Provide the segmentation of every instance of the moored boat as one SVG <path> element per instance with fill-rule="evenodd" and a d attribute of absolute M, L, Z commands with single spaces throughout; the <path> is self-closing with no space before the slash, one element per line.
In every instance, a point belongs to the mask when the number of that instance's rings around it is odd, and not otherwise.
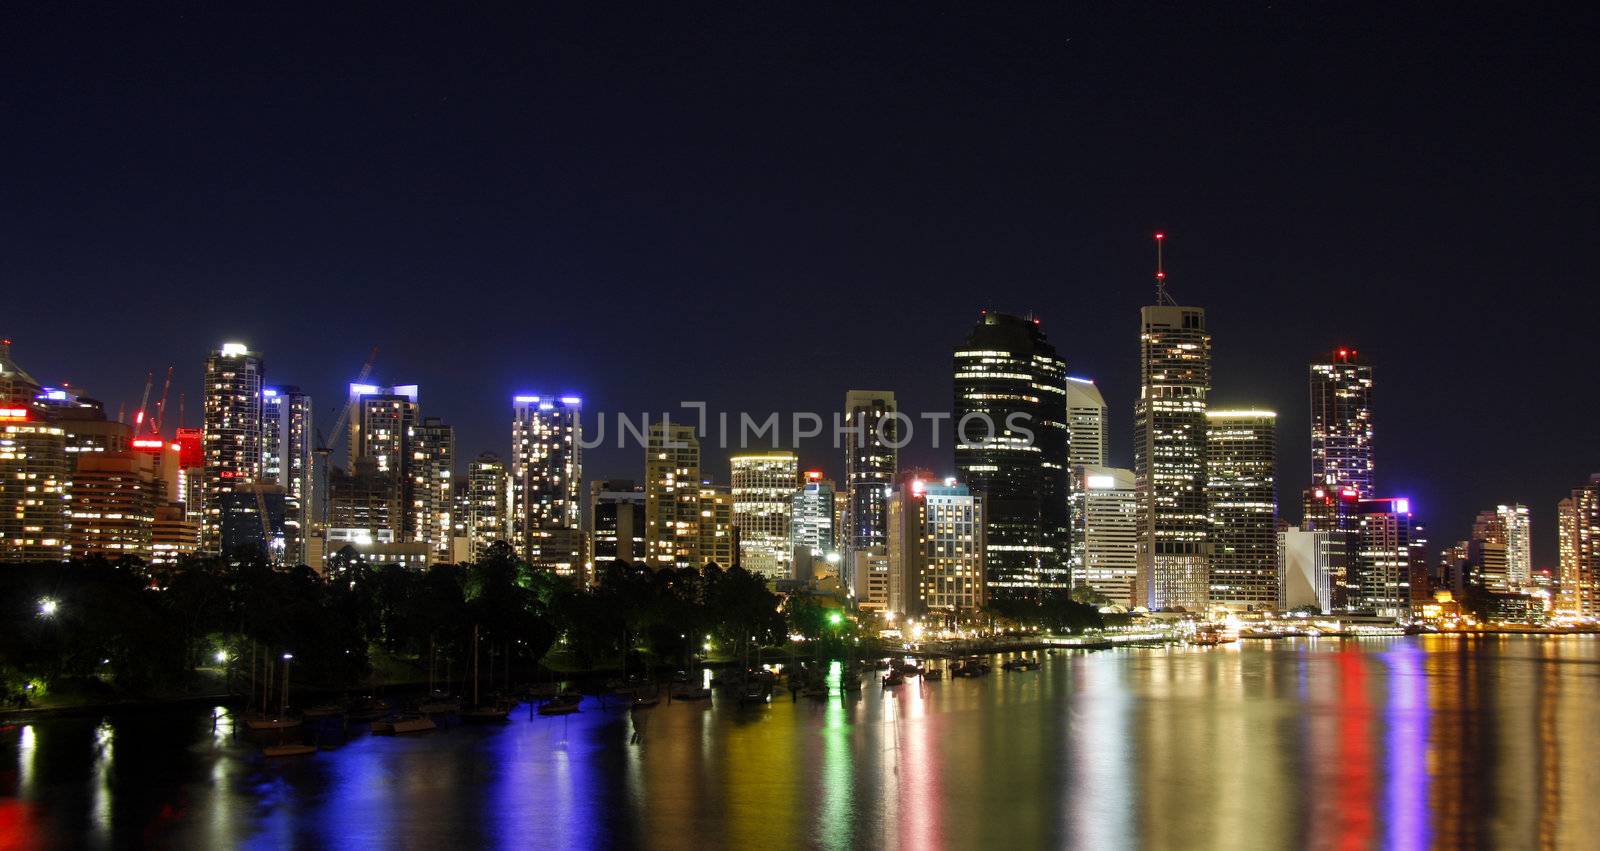
<path fill-rule="evenodd" d="M 574 692 L 563 692 L 543 703 L 538 708 L 538 714 L 547 716 L 571 714 L 580 711 L 581 695 Z"/>

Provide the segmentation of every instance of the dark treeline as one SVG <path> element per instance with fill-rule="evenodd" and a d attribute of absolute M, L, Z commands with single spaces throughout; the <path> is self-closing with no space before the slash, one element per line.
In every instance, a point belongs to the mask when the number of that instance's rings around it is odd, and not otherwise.
<path fill-rule="evenodd" d="M 761 579 L 737 568 L 658 570 L 620 563 L 607 567 L 589 589 L 519 561 L 510 546 L 498 545 L 476 563 L 411 570 L 334 556 L 325 578 L 305 567 L 278 569 L 259 557 L 194 558 L 174 568 L 149 566 L 135 559 L 11 565 L 0 571 L 0 685 L 11 700 L 67 686 L 109 699 L 181 692 L 194 684 L 197 669 L 228 667 L 238 689 L 256 654 L 293 653 L 297 685 L 349 689 L 374 682 L 374 663 L 383 658 L 410 660 L 458 679 L 465 675 L 475 633 L 482 659 L 498 659 L 501 672 L 533 677 L 553 647 L 572 668 L 687 665 L 708 641 L 730 655 L 783 640 L 787 626 L 780 602 Z M 801 605 L 793 614 L 811 618 L 811 608 Z"/>
<path fill-rule="evenodd" d="M 202 668 L 242 693 L 262 660 L 292 653 L 297 686 L 345 690 L 397 681 L 462 681 L 475 653 L 496 681 L 535 680 L 554 670 L 623 670 L 638 674 L 689 667 L 707 655 L 740 662 L 780 645 L 786 655 L 843 658 L 860 643 L 856 622 L 833 600 L 798 596 L 783 602 L 762 579 L 739 568 L 664 569 L 615 562 L 603 568 L 590 588 L 520 562 L 511 547 L 499 543 L 477 562 L 417 570 L 371 565 L 346 553 L 330 557 L 326 577 L 304 567 L 278 568 L 259 557 L 193 558 L 178 566 L 151 566 L 135 559 L 11 565 L 0 571 L 0 687 L 12 702 L 66 688 L 77 698 L 121 699 L 181 694 L 196 689 Z M 1020 625 L 1073 633 L 1102 625 L 1097 610 L 1062 593 L 1037 599 L 996 601 L 983 615 L 987 626 Z M 787 641 L 792 634 L 808 639 L 803 646 Z"/>

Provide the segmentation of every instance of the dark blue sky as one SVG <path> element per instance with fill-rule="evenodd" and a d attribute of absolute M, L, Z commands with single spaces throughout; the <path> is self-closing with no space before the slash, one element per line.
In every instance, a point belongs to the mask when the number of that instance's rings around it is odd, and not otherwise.
<path fill-rule="evenodd" d="M 174 363 L 195 423 L 201 361 L 210 346 L 237 337 L 267 353 L 269 377 L 317 393 L 325 423 L 370 346 L 382 347 L 376 379 L 422 385 L 423 410 L 458 425 L 461 454 L 505 449 L 514 390 L 581 391 L 593 410 L 662 410 L 694 398 L 731 411 L 835 410 L 848 387 L 894 388 L 908 411 L 949 410 L 951 350 L 984 307 L 1036 313 L 1075 374 L 1097 377 L 1113 407 L 1115 461 L 1129 463 L 1138 307 L 1150 299 L 1151 230 L 1168 231 L 1170 285 L 1181 300 L 1207 306 L 1216 346 L 1216 402 L 1268 405 L 1280 411 L 1280 499 L 1290 519 L 1307 475 L 1305 362 L 1333 344 L 1359 345 L 1376 364 L 1379 489 L 1412 496 L 1440 543 L 1464 535 L 1475 510 L 1513 499 L 1532 505 L 1539 563 L 1553 560 L 1553 503 L 1600 464 L 1594 321 L 1600 307 L 1582 258 L 1597 224 L 1593 26 L 1570 10 L 1294 3 L 1092 7 L 1088 4 L 851 6 L 764 3 L 485 9 L 236 12 L 224 4 L 9 5 L 1 32 L 0 330 L 41 380 L 80 383 L 115 407 L 136 404 L 145 373 Z M 638 477 L 642 452 L 594 451 L 589 473 Z M 906 460 L 948 471 L 949 452 L 920 449 Z M 838 470 L 841 459 L 814 451 L 804 460 Z"/>

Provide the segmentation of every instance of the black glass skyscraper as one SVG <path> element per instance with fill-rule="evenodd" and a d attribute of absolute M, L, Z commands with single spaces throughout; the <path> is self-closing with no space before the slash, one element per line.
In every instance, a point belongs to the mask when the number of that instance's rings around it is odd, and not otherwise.
<path fill-rule="evenodd" d="M 957 436 L 955 454 L 958 477 L 985 498 L 987 523 L 986 574 L 989 597 L 1024 596 L 1040 588 L 1069 588 L 1068 558 L 1070 539 L 1065 365 L 1040 329 L 1038 320 L 986 312 L 954 355 L 954 414 Z"/>

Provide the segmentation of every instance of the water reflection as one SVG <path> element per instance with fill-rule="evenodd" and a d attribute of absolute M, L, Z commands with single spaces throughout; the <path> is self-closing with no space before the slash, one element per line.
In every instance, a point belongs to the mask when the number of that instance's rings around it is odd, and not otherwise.
<path fill-rule="evenodd" d="M 519 712 L 503 727 L 455 727 L 417 738 L 328 737 L 334 748 L 303 759 L 269 761 L 207 710 L 41 721 L 0 730 L 0 846 L 185 844 L 198 846 L 443 845 L 639 846 L 669 848 L 822 847 L 1199 847 L 1266 848 L 1590 847 L 1600 828 L 1600 809 L 1590 805 L 1600 732 L 1592 717 L 1600 692 L 1600 640 L 1432 637 L 1356 642 L 1317 640 L 1056 654 L 1035 670 L 842 693 L 834 668 L 827 700 L 781 698 L 761 707 L 670 703 L 644 710 L 603 709 L 590 698 L 579 715 L 545 718 Z"/>

